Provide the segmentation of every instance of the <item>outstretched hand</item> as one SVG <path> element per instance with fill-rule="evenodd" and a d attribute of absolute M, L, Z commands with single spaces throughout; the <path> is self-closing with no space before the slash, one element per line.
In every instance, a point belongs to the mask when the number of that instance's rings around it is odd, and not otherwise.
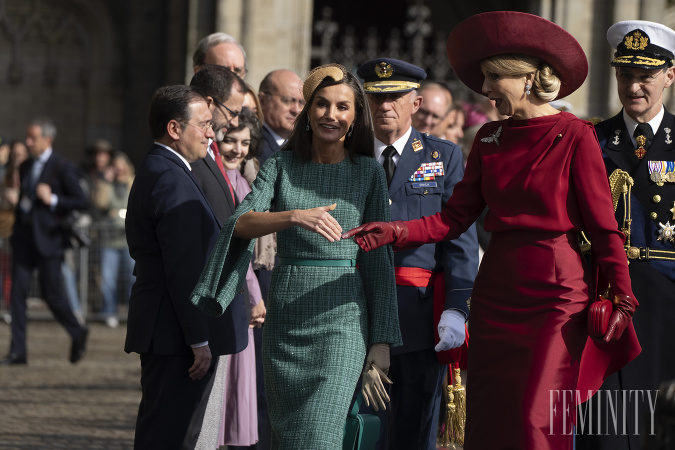
<path fill-rule="evenodd" d="M 342 235 L 342 239 L 354 238 L 354 242 L 366 252 L 383 246 L 389 244 L 395 243 L 399 239 L 408 237 L 408 229 L 401 220 L 393 222 L 373 222 L 362 225 L 353 229 Z"/>
<path fill-rule="evenodd" d="M 337 205 L 335 203 L 331 205 L 319 207 L 298 211 L 298 225 L 307 230 L 319 234 L 331 242 L 337 241 L 341 239 L 342 228 L 334 217 L 329 213 L 335 209 Z"/>

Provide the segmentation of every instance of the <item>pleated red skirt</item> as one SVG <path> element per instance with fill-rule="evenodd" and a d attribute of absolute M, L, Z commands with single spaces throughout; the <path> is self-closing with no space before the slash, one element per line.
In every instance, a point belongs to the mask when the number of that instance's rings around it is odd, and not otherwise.
<path fill-rule="evenodd" d="M 471 301 L 469 328 L 471 342 L 468 360 L 466 450 L 529 449 L 572 449 L 572 418 L 574 414 L 573 395 L 578 379 L 580 358 L 587 338 L 586 323 L 588 298 L 587 271 L 580 252 L 576 233 L 565 234 L 533 231 L 494 232 L 476 279 Z"/>

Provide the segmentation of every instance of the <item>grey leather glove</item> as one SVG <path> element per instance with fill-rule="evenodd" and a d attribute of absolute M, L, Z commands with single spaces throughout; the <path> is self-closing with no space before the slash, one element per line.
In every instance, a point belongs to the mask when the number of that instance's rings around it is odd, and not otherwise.
<path fill-rule="evenodd" d="M 390 364 L 390 344 L 378 343 L 372 345 L 366 358 L 366 363 L 362 375 L 362 396 L 367 406 L 372 406 L 375 411 L 386 410 L 386 404 L 390 399 L 385 389 L 383 382 L 392 384 L 392 382 L 387 376 Z"/>

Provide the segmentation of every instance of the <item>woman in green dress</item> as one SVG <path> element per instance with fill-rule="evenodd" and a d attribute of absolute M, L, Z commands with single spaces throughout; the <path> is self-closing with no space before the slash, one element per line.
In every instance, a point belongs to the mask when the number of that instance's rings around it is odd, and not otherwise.
<path fill-rule="evenodd" d="M 209 314 L 220 315 L 244 281 L 255 238 L 277 231 L 279 264 L 273 271 L 263 336 L 263 360 L 274 449 L 340 449 L 342 444 L 345 418 L 360 374 L 365 401 L 383 409 L 388 398 L 383 388 L 389 364 L 389 346 L 401 344 L 396 301 L 392 250 L 386 247 L 367 253 L 361 251 L 353 241 L 340 239 L 341 231 L 374 220 L 389 221 L 388 196 L 384 171 L 374 158 L 372 122 L 365 95 L 356 77 L 337 64 L 314 69 L 305 81 L 303 91 L 306 104 L 286 145 L 262 166 L 249 194 L 223 228 L 219 240 L 193 293 L 192 302 Z"/>

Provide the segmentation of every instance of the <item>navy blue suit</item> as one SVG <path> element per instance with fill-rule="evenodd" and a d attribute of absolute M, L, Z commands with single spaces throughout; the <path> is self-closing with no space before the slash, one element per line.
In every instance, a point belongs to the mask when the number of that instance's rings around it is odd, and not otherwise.
<path fill-rule="evenodd" d="M 220 226 L 203 192 L 189 169 L 177 156 L 161 146 L 155 145 L 149 151 L 138 170 L 130 193 L 126 222 L 126 232 L 131 256 L 136 262 L 136 279 L 130 296 L 125 351 L 140 353 L 142 366 L 141 382 L 143 391 L 136 428 L 136 448 L 180 448 L 194 410 L 208 381 L 206 377 L 199 381 L 190 381 L 187 370 L 195 360 L 190 345 L 208 341 L 212 356 L 241 351 L 247 344 L 246 316 L 226 314 L 216 318 L 205 315 L 191 304 L 189 297 L 217 239 Z"/>
<path fill-rule="evenodd" d="M 28 213 L 24 212 L 20 202 L 16 209 L 16 218 L 11 239 L 12 247 L 12 286 L 11 290 L 12 340 L 10 353 L 20 356 L 26 356 L 26 303 L 32 271 L 37 266 L 42 295 L 55 317 L 64 327 L 72 338 L 78 338 L 86 329 L 77 321 L 61 289 L 61 266 L 65 249 L 70 245 L 68 232 L 61 226 L 64 218 L 70 211 L 87 209 L 88 203 L 80 184 L 76 168 L 57 153 L 53 152 L 45 163 L 37 183 L 31 187 L 31 176 L 34 160 L 30 158 L 20 166 L 20 198 L 30 198 L 33 204 Z M 35 198 L 35 187 L 40 183 L 47 183 L 58 199 L 54 209 Z"/>
<path fill-rule="evenodd" d="M 435 449 L 436 435 L 443 379 L 448 367 L 438 363 L 434 350 L 433 287 L 397 286 L 398 309 L 403 346 L 392 348 L 391 366 L 389 375 L 393 382 L 391 389 L 391 407 L 388 411 L 388 436 L 380 440 L 379 449 Z M 461 150 L 456 144 L 413 130 L 397 164 L 389 189 L 392 220 L 410 220 L 435 214 L 441 210 L 452 194 L 455 184 L 460 181 L 464 174 Z M 478 247 L 475 226 L 473 225 L 457 239 L 436 244 L 427 244 L 418 248 L 394 253 L 395 267 L 415 267 L 442 273 L 445 279 L 445 308 L 459 309 L 468 315 L 468 304 L 478 264 Z M 442 162 L 444 174 L 431 181 L 411 181 L 414 172 L 424 164 Z"/>
<path fill-rule="evenodd" d="M 260 154 L 257 157 L 261 166 L 266 160 L 276 152 L 280 150 L 280 147 L 277 143 L 274 137 L 266 126 L 262 126 L 262 136 L 263 140 Z"/>
<path fill-rule="evenodd" d="M 640 305 L 633 318 L 633 323 L 642 348 L 642 353 L 616 374 L 611 375 L 603 384 L 601 392 L 627 390 L 638 390 L 645 395 L 637 400 L 632 395 L 628 400 L 625 419 L 622 408 L 615 405 L 618 431 L 612 425 L 607 431 L 604 427 L 600 436 L 596 426 L 591 430 L 594 435 L 578 436 L 577 449 L 612 449 L 627 448 L 628 438 L 633 449 L 641 448 L 640 436 L 634 434 L 649 432 L 650 421 L 647 391 L 651 391 L 652 402 L 661 383 L 675 379 L 675 360 L 670 356 L 675 345 L 675 334 L 671 331 L 675 320 L 675 303 L 672 298 L 675 291 L 675 243 L 659 239 L 660 223 L 675 223 L 675 182 L 665 182 L 662 187 L 650 179 L 649 161 L 675 161 L 675 116 L 667 110 L 643 160 L 638 159 L 621 113 L 598 124 L 596 128 L 608 175 L 618 168 L 627 172 L 633 178 L 634 184 L 631 190 L 631 246 L 641 249 L 660 250 L 672 252 L 669 259 L 629 259 L 629 270 L 633 291 Z M 624 210 L 623 201 L 620 197 L 615 215 L 620 228 L 623 224 Z M 603 425 L 608 416 L 611 424 L 613 419 L 605 404 L 601 412 Z M 648 428 L 635 430 L 635 412 L 636 402 L 638 409 L 638 427 Z M 624 419 L 628 436 L 622 435 Z M 591 419 L 597 422 L 597 411 Z"/>

